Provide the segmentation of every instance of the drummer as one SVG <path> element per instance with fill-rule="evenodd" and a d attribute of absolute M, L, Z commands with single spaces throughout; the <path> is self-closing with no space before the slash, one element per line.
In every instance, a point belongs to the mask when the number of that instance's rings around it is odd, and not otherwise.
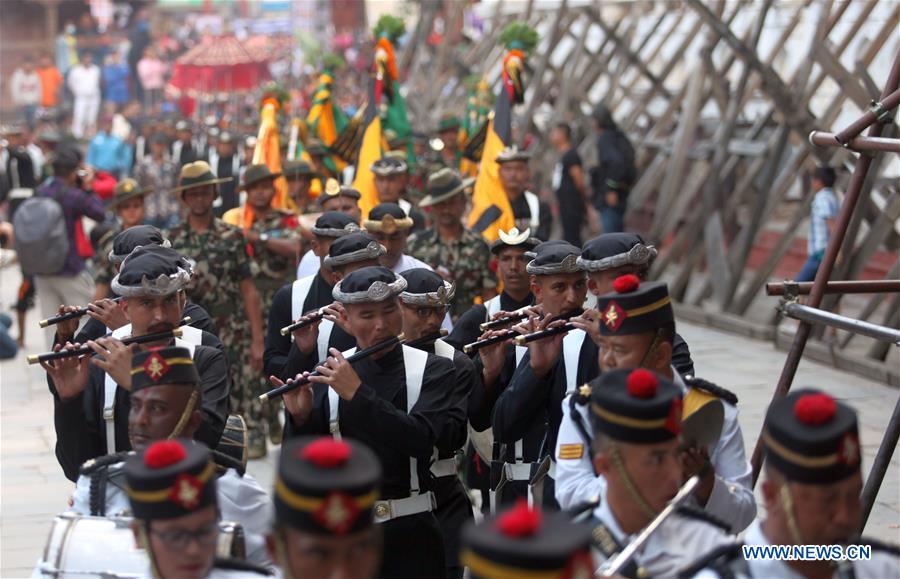
<path fill-rule="evenodd" d="M 134 448 L 139 451 L 158 441 L 181 437 L 190 439 L 194 436 L 201 421 L 200 407 L 203 393 L 199 388 L 199 375 L 187 349 L 178 346 L 136 353 L 132 362 L 131 408 L 128 417 L 128 432 Z M 241 524 L 244 532 L 248 560 L 261 565 L 271 564 L 263 542 L 269 526 L 271 504 L 267 494 L 250 474 L 244 472 L 244 465 L 215 450 L 212 454 L 217 466 L 218 507 L 223 519 Z M 120 453 L 89 460 L 82 466 L 73 497 L 73 511 L 84 515 L 101 516 L 119 516 L 128 513 L 129 505 L 123 478 L 123 465 L 130 453 Z"/>
<path fill-rule="evenodd" d="M 266 569 L 245 561 L 225 560 L 216 558 L 219 516 L 215 470 L 208 448 L 187 439 L 174 439 L 156 442 L 128 459 L 125 465 L 125 487 L 134 517 L 132 527 L 138 544 L 146 551 L 150 567 L 148 575 L 156 579 L 209 579 L 266 576 L 270 574 Z"/>
<path fill-rule="evenodd" d="M 662 282 L 641 282 L 634 274 L 616 278 L 613 284 L 615 290 L 598 298 L 599 324 L 584 325 L 599 345 L 599 362 L 601 371 L 605 372 L 620 368 L 647 368 L 673 381 L 689 402 L 700 396 L 711 396 L 721 400 L 724 418 L 721 433 L 711 445 L 699 447 L 693 445 L 683 450 L 682 458 L 689 473 L 703 472 L 702 481 L 694 494 L 697 505 L 727 523 L 735 533 L 743 530 L 752 520 L 756 512 L 756 505 L 751 486 L 751 468 L 744 451 L 743 437 L 738 418 L 737 397 L 726 389 L 697 378 L 683 379 L 674 367 L 672 355 L 675 332 L 675 320 L 666 284 Z M 568 509 L 593 500 L 603 492 L 604 479 L 595 475 L 586 450 L 589 445 L 590 431 L 588 424 L 588 395 L 568 397 L 562 405 L 563 416 L 556 445 L 557 471 L 556 495 L 561 505 Z"/>
<path fill-rule="evenodd" d="M 620 553 L 635 536 L 652 522 L 679 490 L 686 479 L 680 456 L 682 393 L 670 380 L 646 369 L 626 370 L 616 369 L 602 374 L 590 382 L 591 418 L 594 439 L 591 449 L 593 466 L 607 481 L 590 521 L 594 528 L 593 536 L 601 558 L 605 561 Z M 678 510 L 664 522 L 620 572 L 625 577 L 673 577 L 679 569 L 703 553 L 728 542 L 728 537 L 722 529 L 714 525 L 699 510 Z"/>
<path fill-rule="evenodd" d="M 381 558 L 382 538 L 380 528 L 374 523 L 374 510 L 381 486 L 381 466 L 374 452 L 360 442 L 351 440 L 338 441 L 328 437 L 307 436 L 286 441 L 281 452 L 274 489 L 275 523 L 266 543 L 284 579 L 298 579 L 318 577 L 342 577 L 358 579 L 371 579 L 376 576 Z"/>

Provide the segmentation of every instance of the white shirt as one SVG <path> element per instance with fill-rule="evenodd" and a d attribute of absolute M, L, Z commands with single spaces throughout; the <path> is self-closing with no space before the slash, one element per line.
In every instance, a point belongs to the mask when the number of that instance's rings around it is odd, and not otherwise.
<path fill-rule="evenodd" d="M 856 579 L 881 579 L 900 576 L 900 561 L 892 555 L 882 552 L 873 551 L 869 561 L 853 561 L 852 566 Z M 757 560 L 746 560 L 752 578 L 806 579 L 797 572 L 784 561 L 776 560 Z M 756 520 L 747 528 L 743 541 L 743 545 L 753 545 L 766 546 L 772 544 L 763 533 L 761 520 Z M 719 579 L 719 575 L 708 569 L 704 569 L 694 576 L 695 579 Z M 839 579 L 837 570 L 832 578 Z"/>
<path fill-rule="evenodd" d="M 660 579 L 675 577 L 680 570 L 720 545 L 731 542 L 729 536 L 716 526 L 700 521 L 673 514 L 663 522 L 651 536 L 643 548 L 638 551 L 633 559 L 637 565 L 647 571 L 648 576 Z M 593 516 L 604 524 L 620 545 L 626 545 L 636 538 L 637 534 L 627 535 L 621 528 L 609 506 L 604 487 L 599 506 L 593 511 Z"/>
<path fill-rule="evenodd" d="M 314 274 L 319 271 L 320 263 L 319 257 L 310 249 L 303 256 L 297 268 L 297 280 Z"/>
<path fill-rule="evenodd" d="M 222 520 L 240 523 L 244 529 L 247 560 L 257 564 L 267 566 L 272 564 L 265 547 L 265 535 L 270 531 L 273 513 L 271 501 L 268 495 L 250 474 L 246 474 L 242 477 L 233 469 L 229 469 L 217 479 L 218 504 Z M 106 496 L 106 512 L 108 516 L 117 516 L 125 513 L 130 514 L 130 506 L 128 497 L 122 487 L 124 480 L 123 474 L 124 462 L 110 465 Z M 90 476 L 79 476 L 76 482 L 76 489 L 72 497 L 73 503 L 71 511 L 83 515 L 90 515 Z"/>
<path fill-rule="evenodd" d="M 711 453 L 710 459 L 715 471 L 715 482 L 704 510 L 729 524 L 736 533 L 744 529 L 756 516 L 756 502 L 751 488 L 752 470 L 744 452 L 743 438 L 738 420 L 737 408 L 724 402 L 724 418 L 722 432 L 718 443 Z M 569 509 L 592 501 L 604 492 L 606 484 L 604 478 L 594 474 L 589 446 L 585 443 L 570 414 L 570 400 L 567 396 L 562 403 L 562 415 L 555 452 L 556 463 L 555 496 L 562 509 Z M 590 419 L 586 406 L 575 405 L 590 435 Z M 673 369 L 674 381 L 685 393 L 687 389 L 680 375 Z M 561 450 L 565 451 L 567 458 L 561 458 Z"/>
<path fill-rule="evenodd" d="M 80 64 L 70 70 L 68 76 L 68 85 L 75 97 L 99 97 L 101 93 L 100 88 L 100 69 L 96 65 L 92 65 L 87 68 Z"/>
<path fill-rule="evenodd" d="M 10 79 L 10 91 L 13 103 L 20 106 L 36 106 L 40 104 L 42 93 L 42 87 L 40 77 L 35 70 L 29 73 L 21 68 L 17 68 L 13 73 Z"/>

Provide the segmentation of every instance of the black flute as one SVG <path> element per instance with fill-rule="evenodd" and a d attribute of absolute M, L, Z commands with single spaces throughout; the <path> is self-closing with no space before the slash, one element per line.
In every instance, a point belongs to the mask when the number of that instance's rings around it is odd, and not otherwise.
<path fill-rule="evenodd" d="M 33 364 L 77 356 L 95 354 L 94 350 L 89 345 L 85 345 L 73 350 L 63 350 L 36 355 L 29 355 L 27 359 L 28 364 Z M 181 337 L 182 331 L 179 327 L 171 330 L 138 336 L 133 336 L 122 339 L 122 343 L 126 345 L 153 342 L 165 339 Z M 103 337 L 110 337 L 110 334 Z"/>
<path fill-rule="evenodd" d="M 510 315 L 487 322 L 482 323 L 479 327 L 482 332 L 500 328 L 528 317 L 528 312 L 523 310 L 517 310 L 517 311 L 510 313 Z"/>
<path fill-rule="evenodd" d="M 281 328 L 280 332 L 282 336 L 287 336 L 289 333 L 307 326 L 320 320 L 324 317 L 324 308 L 321 308 L 310 315 L 308 312 L 308 318 L 301 319 L 285 327 Z M 330 307 L 329 305 L 324 307 Z"/>
<path fill-rule="evenodd" d="M 500 334 L 468 344 L 464 345 L 463 350 L 465 354 L 470 354 L 479 350 L 482 348 L 514 338 L 520 334 L 514 330 L 510 329 Z"/>
<path fill-rule="evenodd" d="M 521 346 L 531 342 L 547 338 L 576 329 L 572 323 L 567 323 L 560 326 L 555 327 L 528 334 L 519 335 L 515 338 L 516 344 Z"/>
<path fill-rule="evenodd" d="M 345 359 L 351 364 L 379 352 L 393 347 L 399 343 L 412 347 L 416 347 L 427 344 L 436 340 L 443 336 L 446 329 L 442 330 L 417 339 L 406 342 L 402 342 L 403 334 L 388 339 L 356 352 Z M 290 379 L 283 385 L 259 396 L 259 401 L 265 401 L 280 396 L 297 388 L 309 382 L 308 378 L 297 380 Z M 310 377 L 320 375 L 316 370 L 309 374 Z"/>
<path fill-rule="evenodd" d="M 51 325 L 57 324 L 67 320 L 79 318 L 85 315 L 89 312 L 89 306 L 85 306 L 71 312 L 59 315 L 46 319 L 40 321 L 39 324 L 41 328 L 45 328 Z M 117 303 L 123 298 L 118 297 L 112 300 Z"/>

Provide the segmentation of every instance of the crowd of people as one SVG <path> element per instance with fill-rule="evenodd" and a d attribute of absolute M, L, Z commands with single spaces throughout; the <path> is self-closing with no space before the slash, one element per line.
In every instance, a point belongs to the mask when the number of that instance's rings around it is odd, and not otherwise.
<path fill-rule="evenodd" d="M 549 138 L 559 156 L 551 182 L 560 208 L 554 216 L 546 195 L 533 192 L 531 151 L 509 145 L 493 159 L 515 224 L 489 240 L 467 225 L 473 181 L 460 164 L 459 120 L 446 115 L 436 130 L 413 134 L 413 143 L 396 143 L 370 166 L 379 203 L 363 214 L 361 194 L 327 166 L 328 146 L 310 141 L 306 160 L 283 158 L 280 172 L 253 161 L 255 120 L 239 123 L 220 114 L 192 121 L 159 109 L 162 69 L 132 55 L 101 55 L 99 42 L 53 78 L 75 98 L 72 137 L 39 129 L 49 57 L 37 68 L 22 66 L 23 124 L 3 127 L 6 215 L 2 241 L 16 244 L 25 278 L 19 300 L 20 325 L 36 287 L 51 352 L 32 358 L 47 371 L 61 472 L 75 484 L 70 510 L 85 517 L 130 517 L 129 529 L 145 555 L 140 569 L 114 569 L 116 550 L 97 569 L 172 579 L 233 576 L 439 578 L 592 577 L 596 571 L 627 577 L 888 577 L 897 571 L 897 548 L 857 537 L 862 486 L 857 418 L 853 409 L 817 390 L 799 390 L 770 406 L 766 422 L 764 508 L 757 509 L 736 394 L 696 376 L 689 346 L 678 333 L 667 284 L 647 278 L 658 251 L 638 234 L 623 231 L 628 189 L 636 178 L 634 151 L 605 107 L 593 112 L 598 166 L 584 168 L 569 125 L 558 123 Z M 746 545 L 870 544 L 874 554 L 862 561 L 745 560 L 739 533 Z M 247 471 L 247 464 L 281 445 L 273 489 L 263 489 Z M 675 499 L 678 506 L 627 560 L 618 556 Z M 102 99 L 118 103 L 116 115 L 93 121 Z M 59 561 L 41 560 L 37 574 L 59 574 Z M 817 205 L 824 221 L 834 208 L 824 194 Z M 833 185 L 832 173 L 817 174 L 822 187 Z M 136 66 L 141 94 L 132 94 Z M 155 57 L 149 41 L 140 52 Z M 99 224 L 87 233 L 84 218 Z"/>

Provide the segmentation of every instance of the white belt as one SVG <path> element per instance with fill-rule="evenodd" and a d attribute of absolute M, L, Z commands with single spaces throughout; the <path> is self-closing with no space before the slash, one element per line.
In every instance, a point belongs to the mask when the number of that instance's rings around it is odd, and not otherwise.
<path fill-rule="evenodd" d="M 375 523 L 381 523 L 401 517 L 433 511 L 436 507 L 436 502 L 433 493 L 430 491 L 425 493 L 400 499 L 384 500 L 376 501 L 374 509 L 375 519 Z"/>
<path fill-rule="evenodd" d="M 457 471 L 457 466 L 455 457 L 445 459 L 437 460 L 430 466 L 430 470 L 433 475 L 438 478 L 443 477 L 456 475 Z"/>
<path fill-rule="evenodd" d="M 531 473 L 532 463 L 505 463 L 503 467 L 506 475 L 506 479 L 510 481 L 531 481 Z"/>

